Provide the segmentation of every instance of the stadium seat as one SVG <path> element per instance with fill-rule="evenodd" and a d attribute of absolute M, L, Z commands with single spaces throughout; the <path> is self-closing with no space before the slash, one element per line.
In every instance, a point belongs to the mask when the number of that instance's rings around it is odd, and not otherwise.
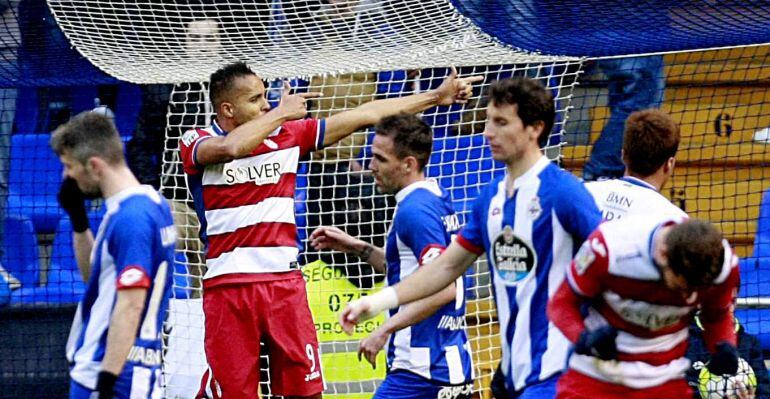
<path fill-rule="evenodd" d="M 754 244 L 753 256 L 759 258 L 770 258 L 770 190 L 766 190 L 760 204 L 759 216 L 757 222 L 757 226 Z"/>
<path fill-rule="evenodd" d="M 181 299 L 188 299 L 192 297 L 193 289 L 191 275 L 187 267 L 188 262 L 185 253 L 181 251 L 176 251 L 174 260 L 173 291 L 172 298 Z"/>
<path fill-rule="evenodd" d="M 39 286 L 28 286 L 12 292 L 12 303 L 75 303 L 79 301 L 85 291 L 85 284 L 78 268 L 74 253 L 71 222 L 68 217 L 63 217 L 59 221 L 53 241 L 47 275 L 47 282 Z M 91 213 L 89 217 L 92 231 L 96 233 L 102 215 L 98 213 Z"/>
<path fill-rule="evenodd" d="M 306 203 L 307 199 L 308 173 L 308 163 L 301 163 L 299 166 L 296 177 L 295 202 L 295 221 L 297 228 L 297 243 L 300 253 L 304 252 L 304 247 L 303 243 L 307 236 L 308 232 L 306 231 L 307 223 L 307 207 Z"/>
<path fill-rule="evenodd" d="M 770 258 L 748 257 L 740 260 L 741 284 L 738 296 L 741 298 L 770 298 Z M 745 308 L 734 311 L 736 316 L 747 332 L 758 337 L 762 347 L 765 352 L 770 352 L 770 308 Z"/>
<path fill-rule="evenodd" d="M 378 72 L 377 77 L 377 96 L 387 98 L 398 97 L 407 94 L 406 80 L 407 74 L 405 70 L 400 70 L 396 71 L 386 71 Z"/>
<path fill-rule="evenodd" d="M 7 210 L 9 214 L 20 214 L 29 216 L 37 233 L 54 233 L 62 213 L 58 205 L 56 197 L 62 178 L 62 165 L 55 153 L 49 147 L 50 134 L 16 134 L 11 136 L 11 148 Z"/>
<path fill-rule="evenodd" d="M 23 287 L 35 287 L 39 282 L 39 251 L 37 238 L 31 220 L 25 216 L 10 213 L 6 215 L 5 224 L 5 238 L 3 244 L 3 256 L 2 263 L 5 269 L 9 272 L 21 282 Z"/>

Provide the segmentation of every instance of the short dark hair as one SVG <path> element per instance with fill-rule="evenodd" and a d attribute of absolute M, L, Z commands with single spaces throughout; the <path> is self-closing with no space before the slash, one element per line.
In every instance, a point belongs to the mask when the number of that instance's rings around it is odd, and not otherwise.
<path fill-rule="evenodd" d="M 375 127 L 375 134 L 391 138 L 393 142 L 396 154 L 401 160 L 408 156 L 412 156 L 416 158 L 418 162 L 420 171 L 422 171 L 429 160 L 432 149 L 432 130 L 424 121 L 413 115 L 403 113 L 383 118 Z"/>
<path fill-rule="evenodd" d="M 721 271 L 724 260 L 725 252 L 722 233 L 708 222 L 691 219 L 677 225 L 673 226 L 665 238 L 668 266 L 674 273 L 683 277 L 691 289 L 706 286 L 712 284 Z"/>
<path fill-rule="evenodd" d="M 555 108 L 552 94 L 537 81 L 526 77 L 514 77 L 493 82 L 490 87 L 489 96 L 489 101 L 499 105 L 509 104 L 517 106 L 518 115 L 525 126 L 531 126 L 538 121 L 543 121 L 543 130 L 538 138 L 538 143 L 541 148 L 546 145 L 555 121 Z"/>
<path fill-rule="evenodd" d="M 113 165 L 124 161 L 124 156 L 122 142 L 120 137 L 111 118 L 91 111 L 87 111 L 77 115 L 67 122 L 57 128 L 51 135 L 50 144 L 51 148 L 59 155 L 66 153 L 81 164 L 85 164 L 90 158 L 95 156 L 103 159 Z"/>
<path fill-rule="evenodd" d="M 632 113 L 625 122 L 625 128 L 623 146 L 623 158 L 629 171 L 643 177 L 651 176 L 670 158 L 675 156 L 680 142 L 680 133 L 679 128 L 670 115 L 657 109 L 647 109 Z"/>
<path fill-rule="evenodd" d="M 245 62 L 234 62 L 223 67 L 211 74 L 209 85 L 209 97 L 215 111 L 232 89 L 234 81 L 238 78 L 251 75 L 257 76 Z"/>

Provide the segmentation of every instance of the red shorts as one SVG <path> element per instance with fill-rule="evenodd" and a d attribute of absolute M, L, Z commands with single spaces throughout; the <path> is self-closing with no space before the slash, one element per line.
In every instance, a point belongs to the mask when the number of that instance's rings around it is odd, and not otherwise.
<path fill-rule="evenodd" d="M 277 279 L 265 281 L 231 284 L 219 284 L 204 288 L 203 307 L 205 318 L 205 350 L 212 373 L 222 397 L 229 399 L 245 398 L 252 399 L 258 397 L 260 372 L 260 341 L 264 341 L 269 353 L 269 373 L 272 393 L 284 396 L 312 396 L 321 393 L 324 389 L 317 338 L 312 316 L 309 309 L 304 278 L 299 271 L 276 274 Z"/>
<path fill-rule="evenodd" d="M 645 389 L 635 389 L 620 385 L 600 381 L 570 369 L 560 377 L 557 386 L 556 399 L 680 399 L 692 398 L 691 390 L 684 378 L 669 381 L 661 385 Z"/>

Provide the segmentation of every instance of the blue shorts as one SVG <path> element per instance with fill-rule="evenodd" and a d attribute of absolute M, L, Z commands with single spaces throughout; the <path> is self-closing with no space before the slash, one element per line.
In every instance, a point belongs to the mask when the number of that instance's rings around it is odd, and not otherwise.
<path fill-rule="evenodd" d="M 160 375 L 161 369 L 158 367 L 150 368 L 139 366 L 132 367 L 129 363 L 125 363 L 124 370 L 119 377 L 116 382 L 114 390 L 116 399 L 143 398 L 159 398 L 162 394 L 160 384 Z M 70 389 L 70 399 L 89 399 L 98 397 L 97 393 L 73 380 L 71 380 Z"/>
<path fill-rule="evenodd" d="M 562 373 L 558 373 L 540 382 L 527 386 L 522 390 L 511 394 L 510 397 L 517 399 L 553 399 L 556 395 L 557 382 Z"/>
<path fill-rule="evenodd" d="M 387 374 L 383 383 L 377 390 L 372 399 L 469 399 L 473 388 L 473 382 L 459 385 L 451 385 L 429 380 L 410 372 L 402 370 L 396 370 Z"/>

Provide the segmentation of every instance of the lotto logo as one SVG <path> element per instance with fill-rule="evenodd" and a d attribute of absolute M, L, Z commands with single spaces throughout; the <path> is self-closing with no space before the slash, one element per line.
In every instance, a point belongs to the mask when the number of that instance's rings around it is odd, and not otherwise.
<path fill-rule="evenodd" d="M 419 260 L 419 265 L 426 265 L 432 262 L 436 259 L 443 253 L 444 249 L 443 247 L 431 245 L 425 248 L 422 253 Z"/>
<path fill-rule="evenodd" d="M 120 275 L 119 282 L 120 286 L 132 286 L 136 284 L 141 281 L 144 277 L 144 273 L 137 268 L 131 268 L 126 270 Z"/>

